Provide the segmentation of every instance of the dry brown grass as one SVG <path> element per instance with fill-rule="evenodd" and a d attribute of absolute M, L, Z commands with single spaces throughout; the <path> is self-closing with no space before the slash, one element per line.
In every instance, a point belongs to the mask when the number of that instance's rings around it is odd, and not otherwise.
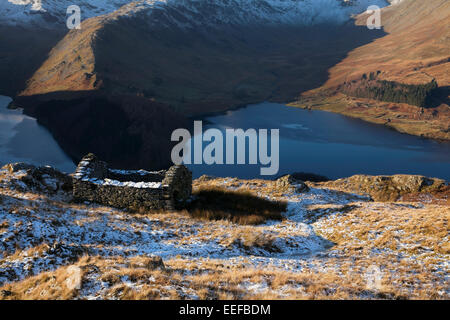
<path fill-rule="evenodd" d="M 261 232 L 257 232 L 250 227 L 241 229 L 237 229 L 227 238 L 223 239 L 222 244 L 228 247 L 232 247 L 235 246 L 239 248 L 243 248 L 245 250 L 257 249 L 261 249 L 265 250 L 269 252 L 278 252 L 279 248 L 273 244 L 276 239 L 276 236 L 272 234 Z"/>
<path fill-rule="evenodd" d="M 444 240 L 450 235 L 449 223 L 450 213 L 450 207 L 431 205 L 426 207 L 407 203 L 395 203 L 383 205 L 374 204 L 370 207 L 356 208 L 338 217 L 332 216 L 319 222 L 317 228 L 320 234 L 341 247 L 354 247 L 358 249 L 362 246 L 365 252 L 369 252 L 375 248 L 382 249 L 388 248 L 411 255 L 428 251 L 433 254 L 450 254 L 448 243 Z"/>
<path fill-rule="evenodd" d="M 77 290 L 69 289 L 65 283 L 68 277 L 68 267 L 63 267 L 53 272 L 42 273 L 37 276 L 31 277 L 23 281 L 3 286 L 0 290 L 3 296 L 0 296 L 0 299 L 13 300 L 65 300 L 74 299 L 77 294 Z"/>
<path fill-rule="evenodd" d="M 190 215 L 195 218 L 210 220 L 228 220 L 239 224 L 250 225 L 255 225 L 263 223 L 268 220 L 282 220 L 282 214 L 286 209 L 286 203 L 282 202 L 272 201 L 256 196 L 249 191 L 232 191 L 219 187 L 202 187 L 194 191 L 195 200 L 192 201 L 187 209 Z"/>
<path fill-rule="evenodd" d="M 445 286 L 437 282 L 433 283 L 430 277 L 418 268 L 415 277 L 411 279 L 401 266 L 394 275 L 384 271 L 377 287 L 368 287 L 365 266 L 372 261 L 362 261 L 361 265 L 343 265 L 339 268 L 327 268 L 321 269 L 306 268 L 301 272 L 291 272 L 275 268 L 254 269 L 238 263 L 230 264 L 221 260 L 201 260 L 195 261 L 177 258 L 166 261 L 167 269 L 159 270 L 121 266 L 127 264 L 123 257 L 107 259 L 96 257 L 84 257 L 74 265 L 81 270 L 81 287 L 77 289 L 68 289 L 66 284 L 70 271 L 69 267 L 65 267 L 17 282 L 3 286 L 0 290 L 3 295 L 0 299 L 72 299 L 82 298 L 90 286 L 102 286 L 101 292 L 96 298 L 130 300 L 163 299 L 310 299 L 442 299 L 443 297 L 439 292 L 445 291 Z M 421 289 L 411 289 L 413 283 L 418 284 Z"/>
<path fill-rule="evenodd" d="M 154 258 L 132 252 L 122 256 L 86 256 L 75 255 L 61 264 L 49 265 L 49 271 L 36 274 L 23 272 L 24 278 L 12 278 L 0 288 L 0 299 L 159 299 L 448 299 L 448 244 L 450 208 L 444 205 L 413 203 L 391 203 L 369 202 L 350 199 L 347 205 L 332 200 L 305 205 L 307 219 L 317 234 L 336 244 L 317 255 L 299 257 L 288 255 L 286 259 L 275 253 L 298 240 L 305 240 L 302 229 L 292 229 L 291 221 L 287 219 L 272 226 L 237 225 L 231 221 L 201 221 L 191 218 L 189 214 L 176 212 L 131 214 L 105 207 L 71 203 L 41 196 L 25 201 L 14 200 L 9 193 L 7 211 L 14 211 L 17 216 L 30 218 L 34 215 L 40 219 L 44 214 L 50 225 L 56 219 L 53 215 L 69 210 L 83 210 L 88 212 L 73 222 L 80 226 L 100 218 L 107 211 L 121 218 L 116 230 L 129 226 L 137 233 L 144 232 L 150 224 L 158 231 L 165 231 L 171 237 L 160 240 L 167 245 L 183 246 L 195 243 L 210 243 L 223 248 L 223 259 L 210 259 L 205 255 L 194 256 L 182 255 L 165 259 L 163 268 L 155 267 Z M 227 192 L 252 194 L 259 199 L 283 200 L 272 181 L 225 179 L 218 179 L 207 181 L 194 181 L 194 192 L 204 189 L 228 188 Z M 32 244 L 28 247 L 19 246 L 3 253 L 2 263 L 7 266 L 12 262 L 45 256 L 49 246 L 41 242 Z M 367 272 L 372 265 L 380 268 L 380 281 L 375 288 L 368 285 Z M 74 266 L 80 270 L 80 289 L 69 289 L 66 284 Z M 14 228 L 20 233 L 22 221 L 5 223 L 0 218 L 0 227 Z M 13 243 L 20 239 L 12 233 L 4 242 Z M 27 194 L 16 193 L 14 197 L 18 199 Z M 102 249 L 103 243 L 98 243 L 95 248 Z M 307 204 L 308 195 L 303 195 Z M 34 209 L 34 214 L 27 210 Z"/>
<path fill-rule="evenodd" d="M 450 186 L 444 186 L 442 189 L 432 193 L 415 193 L 407 194 L 401 197 L 400 201 L 407 202 L 419 202 L 433 204 L 437 204 L 450 206 Z"/>
<path fill-rule="evenodd" d="M 3 229 L 7 229 L 9 226 L 9 222 L 6 220 L 2 221 L 0 221 L 0 233 Z"/>

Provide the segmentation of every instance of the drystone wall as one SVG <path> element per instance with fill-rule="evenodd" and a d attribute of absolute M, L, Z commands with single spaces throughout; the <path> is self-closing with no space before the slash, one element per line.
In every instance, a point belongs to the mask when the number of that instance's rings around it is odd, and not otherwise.
<path fill-rule="evenodd" d="M 109 169 L 107 163 L 99 160 L 94 154 L 89 154 L 81 160 L 73 177 L 73 195 L 76 200 L 93 202 L 119 208 L 134 210 L 175 210 L 183 207 L 191 196 L 192 190 L 192 173 L 184 166 L 174 166 L 167 170 L 152 172 L 141 170 L 137 171 Z"/>

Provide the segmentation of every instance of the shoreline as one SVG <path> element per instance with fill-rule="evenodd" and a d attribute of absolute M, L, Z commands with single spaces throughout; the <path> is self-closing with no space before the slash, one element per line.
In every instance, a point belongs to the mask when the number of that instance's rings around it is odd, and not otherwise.
<path fill-rule="evenodd" d="M 43 101 L 37 97 L 26 97 L 21 101 L 19 96 L 19 101 L 14 100 L 10 103 L 22 108 L 23 108 L 23 114 L 36 118 L 39 124 L 49 131 L 52 136 L 57 142 L 61 149 L 75 164 L 79 160 L 70 154 L 71 147 L 65 144 L 64 141 L 58 141 L 55 134 L 44 124 L 39 120 L 38 113 L 35 109 L 37 104 Z M 326 106 L 322 105 L 320 107 L 314 106 L 311 110 L 323 111 L 341 115 L 348 118 L 361 120 L 366 124 L 380 125 L 401 134 L 412 136 L 439 143 L 445 146 L 449 144 L 450 140 L 440 139 L 412 134 L 407 132 L 403 132 L 392 126 L 374 121 L 369 121 L 361 117 L 332 110 L 327 110 Z M 207 112 L 193 116 L 186 117 L 187 121 L 198 120 L 203 120 L 207 125 L 215 123 L 206 119 L 208 118 L 223 115 L 225 115 L 229 112 L 234 112 L 246 108 L 259 103 L 253 103 L 245 104 L 241 103 L 233 106 L 229 109 L 217 111 Z M 301 105 L 295 102 L 288 103 L 272 102 L 270 99 L 264 102 L 278 104 L 284 108 L 288 107 L 289 108 L 296 107 L 294 108 L 308 109 L 308 105 Z M 330 176 L 327 173 L 319 170 L 309 169 L 304 169 L 307 174 Z M 292 173 L 300 170 L 299 169 L 293 168 Z M 402 171 L 392 171 L 391 175 Z M 421 171 L 411 171 L 410 174 L 417 173 Z M 77 100 L 77 96 L 73 99 L 68 99 L 69 100 Z M 367 171 L 362 171 L 358 172 L 363 174 Z M 58 98 L 49 100 L 60 100 Z M 435 175 L 436 177 L 440 177 L 440 175 Z M 361 130 L 365 127 L 362 125 Z M 90 149 L 91 152 L 96 150 Z M 112 159 L 106 159 L 109 161 Z M 65 96 L 66 99 L 69 97 Z"/>
<path fill-rule="evenodd" d="M 395 120 L 395 113 L 387 114 L 390 110 L 384 110 L 383 116 L 389 116 L 386 121 L 379 121 L 385 119 L 378 116 L 362 113 L 352 112 L 348 109 L 354 107 L 349 104 L 343 107 L 341 101 L 324 102 L 323 100 L 330 98 L 331 97 L 322 97 L 317 100 L 322 100 L 321 102 L 317 102 L 312 105 L 310 105 L 297 101 L 291 102 L 285 105 L 289 107 L 300 108 L 306 110 L 315 110 L 329 112 L 342 115 L 351 118 L 361 120 L 365 122 L 386 127 L 399 133 L 417 137 L 441 143 L 450 143 L 450 132 L 446 135 L 449 137 L 435 136 L 432 134 L 439 134 L 443 131 L 426 132 L 422 131 L 415 132 L 407 129 L 410 125 L 413 129 L 417 129 L 421 121 L 425 123 L 424 127 L 429 128 L 429 122 L 431 121 L 426 119 L 422 120 L 411 120 L 400 123 L 392 122 L 391 117 Z M 365 104 L 369 105 L 373 103 L 374 105 L 366 108 L 374 108 L 378 107 L 377 104 L 386 104 L 386 102 L 379 101 L 371 102 L 364 101 Z M 337 97 L 332 97 L 331 99 L 336 98 Z"/>

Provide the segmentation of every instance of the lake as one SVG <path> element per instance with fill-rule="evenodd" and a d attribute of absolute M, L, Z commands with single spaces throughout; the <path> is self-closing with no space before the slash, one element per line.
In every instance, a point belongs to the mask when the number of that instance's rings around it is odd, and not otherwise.
<path fill-rule="evenodd" d="M 224 132 L 226 128 L 280 129 L 280 171 L 278 175 L 296 172 L 314 173 L 333 178 L 346 177 L 355 174 L 418 174 L 450 180 L 450 143 L 434 141 L 400 133 L 386 127 L 332 113 L 320 111 L 310 111 L 273 103 L 261 103 L 205 119 L 209 123 L 204 125 L 204 129 L 217 128 Z M 61 149 L 47 129 L 39 125 L 35 119 L 22 114 L 22 110 L 10 110 L 6 108 L 11 99 L 0 95 L 0 165 L 12 162 L 26 162 L 38 165 L 50 165 L 66 172 L 74 172 L 75 164 Z M 254 178 L 260 177 L 260 165 L 188 165 L 196 177 L 206 174 L 225 177 Z"/>
<path fill-rule="evenodd" d="M 36 165 L 49 165 L 59 169 L 62 171 L 70 173 L 74 171 L 76 167 L 73 162 L 61 149 L 47 129 L 37 123 L 36 119 L 22 114 L 22 110 L 10 110 L 6 108 L 11 101 L 10 97 L 0 96 L 0 166 L 8 163 L 17 162 L 25 162 Z"/>
<path fill-rule="evenodd" d="M 225 128 L 260 129 L 280 129 L 280 174 L 299 172 L 320 174 L 332 179 L 350 176 L 356 174 L 386 175 L 397 174 L 417 174 L 450 180 L 450 143 L 436 141 L 400 133 L 382 125 L 373 124 L 341 115 L 317 110 L 310 111 L 273 103 L 261 103 L 205 119 L 208 123 L 203 129 L 216 128 L 224 132 Z M 260 177 L 260 165 L 204 165 L 188 165 L 196 177 L 203 174 L 226 177 L 255 178 Z"/>

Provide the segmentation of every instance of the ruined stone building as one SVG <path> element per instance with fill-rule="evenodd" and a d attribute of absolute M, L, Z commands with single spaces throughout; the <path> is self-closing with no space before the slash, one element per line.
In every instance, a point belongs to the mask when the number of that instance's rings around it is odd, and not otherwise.
<path fill-rule="evenodd" d="M 83 158 L 79 164 L 73 177 L 73 194 L 75 199 L 79 201 L 88 201 L 118 208 L 136 210 L 142 209 L 155 210 L 171 210 L 182 208 L 190 197 L 192 192 L 192 173 L 184 166 L 174 166 L 167 170 L 152 172 L 141 170 L 136 171 L 126 170 L 117 170 L 109 168 L 106 162 L 101 161 L 93 154 L 89 154 Z"/>

